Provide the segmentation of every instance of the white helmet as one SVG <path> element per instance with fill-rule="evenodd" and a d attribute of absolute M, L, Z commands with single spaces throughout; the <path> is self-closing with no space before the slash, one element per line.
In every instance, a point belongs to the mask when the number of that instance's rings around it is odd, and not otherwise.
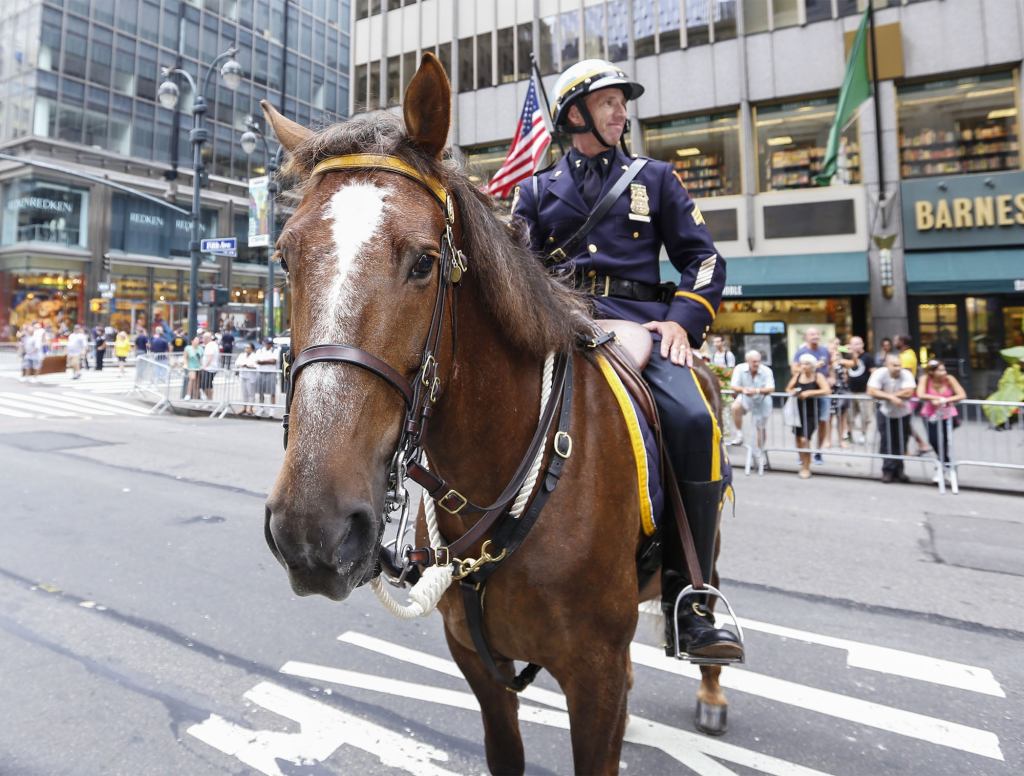
<path fill-rule="evenodd" d="M 571 132 L 594 131 L 589 114 L 581 99 L 579 106 L 585 122 L 585 127 L 570 127 L 568 120 L 568 109 L 582 96 L 607 87 L 618 87 L 623 91 L 627 100 L 639 98 L 644 92 L 644 88 L 641 84 L 631 81 L 623 70 L 611 62 L 601 59 L 587 59 L 572 65 L 559 76 L 554 89 L 555 101 L 551 108 L 553 125 L 559 130 Z"/>

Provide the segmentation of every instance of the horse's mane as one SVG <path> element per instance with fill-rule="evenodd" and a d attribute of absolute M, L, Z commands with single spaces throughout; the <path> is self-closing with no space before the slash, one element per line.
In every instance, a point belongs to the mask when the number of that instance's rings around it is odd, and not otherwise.
<path fill-rule="evenodd" d="M 462 230 L 462 248 L 468 259 L 470 271 L 480 283 L 485 303 L 494 315 L 505 336 L 515 345 L 532 354 L 542 356 L 551 351 L 569 351 L 578 334 L 591 330 L 584 299 L 548 273 L 526 245 L 516 241 L 501 218 L 499 207 L 490 197 L 481 193 L 454 159 L 439 161 L 428 157 L 412 143 L 400 118 L 386 111 L 358 115 L 317 132 L 292 151 L 283 171 L 284 175 L 306 180 L 316 164 L 329 157 L 359 153 L 394 155 L 423 173 L 441 180 L 455 197 Z"/>

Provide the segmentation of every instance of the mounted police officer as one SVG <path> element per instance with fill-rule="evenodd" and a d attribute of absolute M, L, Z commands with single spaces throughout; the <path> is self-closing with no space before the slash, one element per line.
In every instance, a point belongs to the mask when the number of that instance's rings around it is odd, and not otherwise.
<path fill-rule="evenodd" d="M 573 65 L 557 79 L 552 115 L 556 130 L 569 134 L 573 145 L 565 157 L 517 187 L 511 210 L 528 223 L 532 247 L 558 271 L 572 274 L 576 286 L 592 297 L 598 318 L 623 319 L 643 325 L 656 342 L 644 374 L 658 403 L 663 427 L 704 578 L 711 579 L 720 506 L 724 488 L 721 433 L 692 370 L 693 348 L 699 347 L 713 323 L 725 282 L 725 261 L 718 255 L 701 212 L 667 162 L 629 157 L 618 147 L 628 126 L 626 101 L 638 98 L 645 91 L 615 64 L 592 58 Z M 731 631 L 716 628 L 701 596 L 691 595 L 679 607 L 679 645 L 675 641 L 670 615 L 666 617 L 667 653 L 685 652 L 693 659 L 729 661 L 742 658 L 742 644 Z M 664 531 L 662 606 L 669 615 L 687 582 L 681 552 L 670 531 Z M 680 277 L 677 285 L 660 282 L 660 252 L 663 246 Z"/>

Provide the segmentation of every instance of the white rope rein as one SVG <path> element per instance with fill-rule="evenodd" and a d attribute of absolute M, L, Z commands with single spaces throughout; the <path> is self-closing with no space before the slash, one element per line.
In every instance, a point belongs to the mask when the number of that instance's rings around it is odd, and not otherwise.
<path fill-rule="evenodd" d="M 409 603 L 404 605 L 395 599 L 382 575 L 377 576 L 370 584 L 379 601 L 391 614 L 401 619 L 412 619 L 427 615 L 435 609 L 440 599 L 452 582 L 454 568 L 450 564 L 445 566 L 435 565 L 428 567 L 408 593 Z M 544 445 L 535 457 L 530 473 L 516 497 L 510 512 L 513 518 L 519 518 L 526 506 L 536 484 L 544 456 Z M 435 550 L 443 546 L 444 542 L 437 525 L 434 502 L 425 490 L 422 492 L 425 520 L 431 547 Z M 553 379 L 554 353 L 549 353 L 546 358 L 542 377 L 540 411 L 541 418 L 550 397 Z M 428 462 L 424 454 L 423 467 L 428 468 Z"/>

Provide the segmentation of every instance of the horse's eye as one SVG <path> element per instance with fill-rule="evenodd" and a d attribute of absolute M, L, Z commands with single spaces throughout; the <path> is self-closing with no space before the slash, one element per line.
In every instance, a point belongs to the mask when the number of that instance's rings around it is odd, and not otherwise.
<path fill-rule="evenodd" d="M 421 279 L 427 276 L 431 271 L 436 257 L 432 254 L 424 253 L 418 256 L 411 269 L 410 276 L 415 279 Z"/>
<path fill-rule="evenodd" d="M 288 271 L 288 265 L 285 257 L 285 253 L 283 249 L 278 249 L 275 253 L 275 255 L 272 260 L 275 259 L 279 262 L 284 272 L 287 273 Z"/>

